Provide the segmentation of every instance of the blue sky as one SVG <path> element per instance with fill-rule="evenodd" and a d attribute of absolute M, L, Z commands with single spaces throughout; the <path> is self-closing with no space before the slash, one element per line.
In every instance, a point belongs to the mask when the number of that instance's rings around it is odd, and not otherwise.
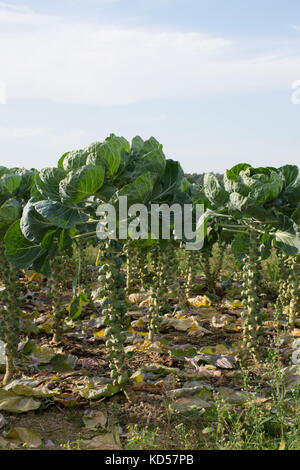
<path fill-rule="evenodd" d="M 291 104 L 292 84 L 300 78 L 300 1 L 294 0 L 31 0 L 0 2 L 0 102 L 1 98 L 1 84 L 6 86 L 6 103 L 0 105 L 0 124 L 1 164 L 9 166 L 42 167 L 55 166 L 60 155 L 70 150 L 84 147 L 94 141 L 101 141 L 112 132 L 130 139 L 138 134 L 146 138 L 153 134 L 163 145 L 167 156 L 180 161 L 187 172 L 222 171 L 241 161 L 257 165 L 300 164 L 300 105 Z"/>

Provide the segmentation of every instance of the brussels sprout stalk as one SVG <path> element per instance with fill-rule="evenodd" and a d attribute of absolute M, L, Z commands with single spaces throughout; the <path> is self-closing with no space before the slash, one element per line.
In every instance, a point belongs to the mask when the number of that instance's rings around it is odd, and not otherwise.
<path fill-rule="evenodd" d="M 278 259 L 279 277 L 279 291 L 277 299 L 275 308 L 276 312 L 276 318 L 280 317 L 285 309 L 289 306 L 290 302 L 290 297 L 289 278 L 290 274 L 289 267 L 289 259 L 287 255 L 279 251 L 277 254 Z"/>
<path fill-rule="evenodd" d="M 198 271 L 198 259 L 194 252 L 193 251 L 189 251 L 187 256 L 188 258 L 188 268 L 186 284 L 185 286 L 186 294 L 187 299 L 192 297 L 190 296 L 192 296 L 195 277 Z"/>
<path fill-rule="evenodd" d="M 127 295 L 130 294 L 132 287 L 133 281 L 132 276 L 133 266 L 134 250 L 132 245 L 132 241 L 128 240 L 124 247 L 124 252 L 126 256 L 126 291 Z"/>
<path fill-rule="evenodd" d="M 122 253 L 122 244 L 115 240 L 108 240 L 106 243 L 106 249 L 102 253 L 100 258 L 99 279 L 102 287 L 98 290 L 99 296 L 103 298 L 102 304 L 103 308 L 102 312 L 105 317 L 105 333 L 106 343 L 109 353 L 107 357 L 109 361 L 110 373 L 114 386 L 118 386 L 122 391 L 130 378 L 125 364 L 125 355 L 124 344 L 126 337 L 125 331 L 127 324 L 125 315 L 127 310 L 125 299 L 125 290 L 126 282 L 125 277 L 121 272 L 122 263 L 125 261 L 125 257 Z"/>
<path fill-rule="evenodd" d="M 15 361 L 17 357 L 19 337 L 19 315 L 18 302 L 20 293 L 20 289 L 15 268 L 6 260 L 4 253 L 4 247 L 1 243 L 0 250 L 0 267 L 2 280 L 5 288 L 1 293 L 0 300 L 0 310 L 3 324 L 1 336 L 6 345 L 6 372 L 3 381 L 3 385 L 8 384 L 14 377 L 17 371 Z"/>
<path fill-rule="evenodd" d="M 50 262 L 51 272 L 48 282 L 50 293 L 52 301 L 52 305 L 54 317 L 53 334 L 53 343 L 57 343 L 61 341 L 62 337 L 63 329 L 63 324 L 66 313 L 66 309 L 61 300 L 61 296 L 65 281 L 66 277 L 66 272 L 68 264 L 67 257 L 63 253 L 59 252 L 52 258 Z"/>
<path fill-rule="evenodd" d="M 148 338 L 151 343 L 154 339 L 155 334 L 159 334 L 163 313 L 165 313 L 168 307 L 167 296 L 168 298 L 168 275 L 167 250 L 163 249 L 160 243 L 155 243 L 152 248 L 152 259 L 156 269 L 153 278 L 153 285 L 151 297 L 151 301 L 148 314 L 149 314 L 149 331 Z"/>
<path fill-rule="evenodd" d="M 300 256 L 298 256 L 290 258 L 289 266 L 290 264 L 289 285 L 290 300 L 289 307 L 289 326 L 294 329 L 297 315 L 300 311 L 300 270 L 299 266 Z"/>
<path fill-rule="evenodd" d="M 263 333 L 261 309 L 262 305 L 259 295 L 259 286 L 261 277 L 260 273 L 261 265 L 257 236 L 255 230 L 250 230 L 250 239 L 249 250 L 243 269 L 243 280 L 244 280 L 242 293 L 243 297 L 243 304 L 245 309 L 242 315 L 244 321 L 243 342 L 246 349 L 252 356 L 257 357 L 258 353 L 259 347 L 263 342 Z"/>
<path fill-rule="evenodd" d="M 137 249 L 136 258 L 136 263 L 138 279 L 140 283 L 141 288 L 145 288 L 145 280 L 148 275 L 147 262 L 147 253 L 146 249 L 139 248 Z"/>
<path fill-rule="evenodd" d="M 80 278 L 79 280 L 79 284 L 83 292 L 86 296 L 89 306 L 93 308 L 92 291 L 91 283 L 92 283 L 91 273 L 88 268 L 88 255 L 87 251 L 88 247 L 87 242 L 82 239 L 77 241 L 77 245 L 79 262 L 80 267 L 79 274 Z"/>

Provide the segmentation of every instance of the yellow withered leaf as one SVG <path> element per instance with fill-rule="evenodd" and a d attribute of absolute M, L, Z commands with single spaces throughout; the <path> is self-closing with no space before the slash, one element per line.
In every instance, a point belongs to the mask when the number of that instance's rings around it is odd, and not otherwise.
<path fill-rule="evenodd" d="M 140 328 L 145 328 L 146 324 L 143 319 L 144 318 L 139 318 L 138 320 L 134 320 L 132 323 L 132 327 L 137 328 L 137 329 Z"/>
<path fill-rule="evenodd" d="M 200 308 L 203 307 L 210 307 L 212 304 L 211 300 L 206 296 L 196 296 L 198 297 L 188 299 L 188 301 L 191 306 Z"/>
<path fill-rule="evenodd" d="M 43 277 L 40 273 L 34 272 L 33 274 L 28 277 L 28 282 L 41 282 Z"/>
<path fill-rule="evenodd" d="M 243 302 L 241 300 L 237 300 L 238 299 L 232 301 L 228 301 L 228 304 L 231 308 L 236 309 L 243 308 Z"/>
<path fill-rule="evenodd" d="M 105 329 L 104 329 L 102 330 L 101 330 L 97 332 L 94 333 L 94 337 L 97 338 L 103 338 L 105 335 Z"/>
<path fill-rule="evenodd" d="M 138 383 L 142 383 L 144 381 L 143 378 L 142 372 L 143 371 L 139 370 L 137 371 L 133 374 L 132 374 L 131 378 L 134 382 Z"/>
<path fill-rule="evenodd" d="M 290 335 L 293 337 L 300 337 L 300 329 L 295 328 L 291 331 Z"/>

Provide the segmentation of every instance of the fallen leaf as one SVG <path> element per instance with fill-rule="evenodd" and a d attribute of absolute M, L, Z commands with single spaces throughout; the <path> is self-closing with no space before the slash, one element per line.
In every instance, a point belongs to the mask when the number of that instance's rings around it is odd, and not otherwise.
<path fill-rule="evenodd" d="M 139 293 L 133 293 L 135 294 L 130 294 L 128 297 L 129 302 L 132 304 L 138 304 L 144 300 L 146 296 L 145 294 Z"/>
<path fill-rule="evenodd" d="M 148 393 L 159 394 L 160 396 L 163 392 L 163 385 L 164 385 L 163 381 L 161 381 L 155 384 L 141 383 L 133 383 L 133 390 L 138 391 L 142 391 Z"/>
<path fill-rule="evenodd" d="M 87 450 L 122 450 L 121 446 L 115 442 L 115 439 L 112 433 L 105 433 L 107 434 L 102 434 L 98 436 L 96 436 L 92 439 L 88 441 L 89 440 L 85 440 L 81 441 L 81 445 Z"/>
<path fill-rule="evenodd" d="M 7 391 L 3 389 L 0 389 L 0 410 L 6 411 L 14 413 L 21 413 L 29 411 L 39 409 L 41 402 L 30 397 L 23 397 L 16 394 L 10 391 Z"/>
<path fill-rule="evenodd" d="M 26 444 L 26 447 L 33 448 L 37 448 L 41 446 L 42 442 L 42 440 L 39 434 L 35 431 L 31 429 L 20 427 L 15 427 L 6 435 L 6 439 L 11 443 L 16 444 L 14 445 Z"/>
<path fill-rule="evenodd" d="M 86 403 L 82 400 L 76 395 L 65 393 L 64 393 L 59 397 L 53 397 L 53 401 L 57 402 L 58 403 L 66 408 L 72 408 L 80 406 L 85 404 Z"/>
<path fill-rule="evenodd" d="M 10 446 L 10 445 L 9 441 L 8 441 L 1 436 L 0 437 L 0 449 L 4 449 L 4 450 L 9 448 Z"/>
<path fill-rule="evenodd" d="M 7 423 L 6 419 L 5 418 L 1 413 L 0 416 L 0 429 L 2 429 Z"/>
<path fill-rule="evenodd" d="M 107 329 L 103 329 L 99 331 L 94 333 L 94 337 L 97 338 L 104 338 L 105 336 L 105 330 Z"/>
<path fill-rule="evenodd" d="M 196 296 L 198 297 L 188 299 L 189 304 L 194 307 L 210 307 L 212 304 L 211 300 L 206 296 Z"/>
<path fill-rule="evenodd" d="M 141 370 L 139 370 L 137 371 L 131 375 L 131 379 L 135 382 L 137 383 L 141 383 L 144 382 L 143 375 Z"/>
<path fill-rule="evenodd" d="M 146 319 L 144 318 L 140 318 L 137 320 L 133 320 L 131 324 L 132 328 L 137 329 L 143 329 L 147 326 L 146 323 Z"/>
<path fill-rule="evenodd" d="M 92 429 L 96 429 L 99 427 L 104 428 L 107 422 L 107 417 L 103 412 L 99 411 L 92 411 L 94 410 L 86 412 L 82 419 L 85 425 L 85 429 L 92 430 Z"/>
<path fill-rule="evenodd" d="M 294 328 L 290 333 L 291 336 L 294 337 L 300 337 L 300 329 Z"/>
<path fill-rule="evenodd" d="M 205 400 L 211 400 L 212 398 L 212 387 L 209 385 L 199 383 L 195 386 L 191 387 L 185 387 L 177 389 L 171 390 L 166 394 L 171 397 L 176 399 L 185 397 L 189 397 L 197 394 L 198 397 Z"/>
<path fill-rule="evenodd" d="M 235 299 L 237 300 L 230 301 L 226 301 L 225 304 L 227 306 L 230 308 L 237 309 L 243 308 L 243 302 L 241 300 Z"/>
<path fill-rule="evenodd" d="M 91 388 L 91 386 L 89 386 L 79 391 L 79 394 L 83 397 L 89 400 L 93 400 L 102 397 L 106 398 L 114 395 L 120 391 L 120 388 L 111 384 L 108 384 L 101 386 L 98 388 Z"/>
<path fill-rule="evenodd" d="M 31 379 L 16 379 L 3 388 L 4 390 L 14 392 L 15 394 L 27 397 L 35 397 L 37 398 L 42 397 L 46 398 L 47 397 L 55 396 L 60 394 L 60 390 L 50 390 L 44 385 L 40 385 L 40 381 Z"/>
<path fill-rule="evenodd" d="M 151 297 L 149 297 L 147 298 L 141 302 L 139 304 L 139 308 L 145 308 L 150 306 L 151 304 L 151 299 L 152 301 Z"/>
<path fill-rule="evenodd" d="M 168 324 L 178 331 L 187 331 L 191 329 L 199 329 L 199 325 L 195 318 L 192 316 L 193 317 L 182 318 L 170 319 L 168 323 Z"/>
<path fill-rule="evenodd" d="M 173 405 L 174 409 L 182 413 L 198 410 L 202 411 L 204 409 L 211 407 L 213 404 L 209 402 L 198 397 L 194 396 L 194 397 L 181 398 L 175 401 Z"/>
<path fill-rule="evenodd" d="M 185 359 L 193 364 L 197 364 L 200 361 L 202 361 L 215 366 L 219 368 L 226 369 L 231 369 L 233 368 L 236 361 L 235 357 L 231 355 L 217 354 L 203 354 L 201 353 L 192 358 L 188 358 L 186 357 Z"/>
<path fill-rule="evenodd" d="M 249 398 L 248 394 L 244 392 L 240 391 L 236 391 L 232 389 L 225 387 L 220 387 L 218 390 L 219 395 L 227 402 L 233 404 L 243 404 L 247 402 Z"/>

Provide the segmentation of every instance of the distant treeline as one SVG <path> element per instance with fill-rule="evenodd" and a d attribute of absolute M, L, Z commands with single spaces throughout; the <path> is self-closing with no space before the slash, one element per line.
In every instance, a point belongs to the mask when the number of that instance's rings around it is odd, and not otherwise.
<path fill-rule="evenodd" d="M 185 177 L 191 182 L 197 183 L 202 185 L 204 180 L 204 177 L 205 173 L 197 174 L 199 173 L 187 174 L 186 172 Z M 222 181 L 224 175 L 219 173 L 213 173 L 217 178 L 220 181 Z"/>

